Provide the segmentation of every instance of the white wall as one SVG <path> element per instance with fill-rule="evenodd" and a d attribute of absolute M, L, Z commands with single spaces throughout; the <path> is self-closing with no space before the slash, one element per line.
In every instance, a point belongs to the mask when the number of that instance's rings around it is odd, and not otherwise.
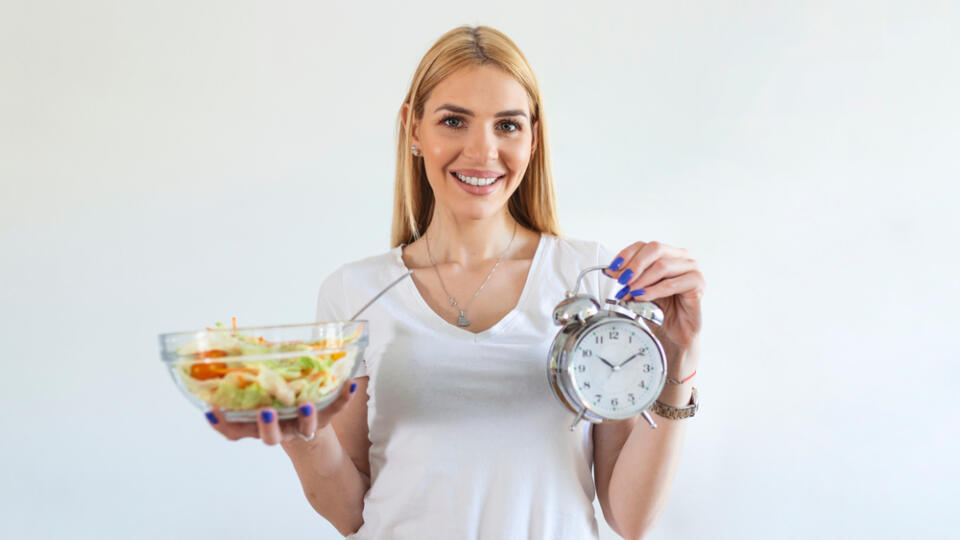
<path fill-rule="evenodd" d="M 511 35 L 531 61 L 544 89 L 565 233 L 618 245 L 655 239 L 692 250 L 706 275 L 704 346 L 698 382 L 703 411 L 692 422 L 672 498 L 651 539 L 918 538 L 955 531 L 958 494 L 957 354 L 957 159 L 960 81 L 958 10 L 953 2 L 823 2 L 455 3 L 444 1 L 363 4 L 304 2 L 56 2 L 4 0 L 0 5 L 0 418 L 0 520 L 5 538 L 252 538 L 268 534 L 296 538 L 340 537 L 307 503 L 281 449 L 222 440 L 176 390 L 159 362 L 155 335 L 237 317 L 245 325 L 310 321 L 319 281 L 341 263 L 388 249 L 395 114 L 419 57 L 442 32 L 462 23 L 491 25 Z M 614 538 L 600 517 L 603 538 Z"/>

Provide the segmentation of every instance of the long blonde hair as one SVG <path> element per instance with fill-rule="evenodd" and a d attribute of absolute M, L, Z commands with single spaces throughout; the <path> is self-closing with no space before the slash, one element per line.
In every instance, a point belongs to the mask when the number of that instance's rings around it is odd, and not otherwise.
<path fill-rule="evenodd" d="M 464 67 L 491 65 L 498 67 L 510 74 L 525 88 L 530 103 L 531 123 L 537 122 L 537 145 L 521 183 L 508 202 L 508 209 L 511 215 L 520 225 L 538 232 L 560 235 L 553 178 L 551 170 L 547 132 L 539 86 L 530 66 L 520 50 L 509 38 L 497 30 L 484 26 L 462 26 L 445 33 L 425 54 L 417 68 L 403 103 L 409 106 L 411 120 L 404 125 L 401 112 L 398 119 L 398 139 L 394 211 L 391 238 L 391 247 L 412 243 L 425 231 L 432 218 L 435 200 L 421 160 L 411 155 L 411 137 L 413 118 L 422 119 L 425 103 L 433 89 L 449 75 Z"/>

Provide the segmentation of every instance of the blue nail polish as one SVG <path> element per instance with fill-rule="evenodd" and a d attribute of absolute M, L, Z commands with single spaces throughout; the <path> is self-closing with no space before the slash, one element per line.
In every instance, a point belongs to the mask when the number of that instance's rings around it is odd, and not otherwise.
<path fill-rule="evenodd" d="M 623 264 L 624 260 L 622 257 L 618 257 L 609 265 L 609 269 L 614 271 L 619 270 L 620 266 Z"/>
<path fill-rule="evenodd" d="M 308 403 L 309 404 L 305 404 L 299 408 L 299 410 L 302 416 L 307 417 L 312 413 L 312 406 Z"/>
<path fill-rule="evenodd" d="M 354 381 L 351 385 L 350 390 L 350 394 L 354 393 L 357 387 L 357 383 L 355 382 Z"/>
<path fill-rule="evenodd" d="M 211 424 L 217 424 L 218 420 L 215 414 L 211 411 L 206 413 L 206 417 Z"/>
<path fill-rule="evenodd" d="M 615 296 L 618 300 L 623 298 L 628 292 L 629 290 L 629 286 L 624 286 Z"/>
<path fill-rule="evenodd" d="M 618 280 L 619 284 L 625 284 L 632 278 L 634 274 L 632 270 L 628 269 L 623 272 Z"/>
<path fill-rule="evenodd" d="M 631 291 L 630 295 L 634 297 L 639 296 L 645 294 L 645 290 L 643 289 L 639 289 L 637 290 Z"/>
<path fill-rule="evenodd" d="M 271 423 L 273 420 L 273 412 L 268 410 L 266 411 L 262 411 L 261 413 L 261 417 L 264 423 Z"/>

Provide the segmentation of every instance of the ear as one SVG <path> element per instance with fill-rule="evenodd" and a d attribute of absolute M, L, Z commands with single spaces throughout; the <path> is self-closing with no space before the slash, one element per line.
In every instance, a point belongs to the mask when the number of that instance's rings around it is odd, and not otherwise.
<path fill-rule="evenodd" d="M 419 123 L 415 118 L 412 119 L 413 123 L 411 134 L 411 143 L 422 150 L 418 133 Z M 401 111 L 401 119 L 404 129 L 406 129 L 407 124 L 411 119 L 411 109 L 408 103 L 405 102 L 402 106 Z"/>

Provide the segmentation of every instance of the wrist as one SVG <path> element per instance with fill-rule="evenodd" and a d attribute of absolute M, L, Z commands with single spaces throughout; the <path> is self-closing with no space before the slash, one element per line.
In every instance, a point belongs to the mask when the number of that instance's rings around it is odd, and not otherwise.
<path fill-rule="evenodd" d="M 662 391 L 657 400 L 666 405 L 674 407 L 683 407 L 688 405 L 692 397 L 692 390 L 693 388 L 692 381 L 681 385 L 667 384 Z"/>

